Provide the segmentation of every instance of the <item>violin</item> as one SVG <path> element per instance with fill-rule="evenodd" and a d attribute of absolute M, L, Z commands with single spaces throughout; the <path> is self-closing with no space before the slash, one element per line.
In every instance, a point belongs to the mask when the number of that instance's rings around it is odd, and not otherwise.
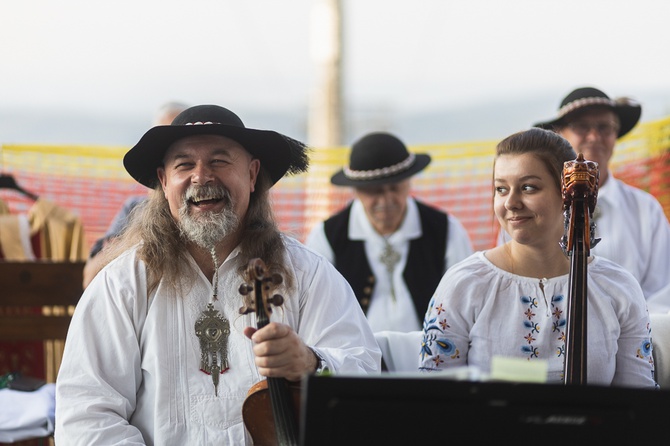
<path fill-rule="evenodd" d="M 300 392 L 299 383 L 290 383 L 284 378 L 270 377 L 253 385 L 249 390 L 242 407 L 244 424 L 252 437 L 255 445 L 264 446 L 298 446 L 298 414 L 297 409 L 300 405 Z M 240 314 L 256 313 L 257 328 L 260 329 L 269 324 L 273 306 L 281 306 L 285 300 L 282 295 L 272 294 L 277 286 L 283 282 L 282 275 L 275 273 L 270 275 L 267 268 L 261 259 L 256 258 L 250 261 L 246 270 L 246 282 L 241 285 L 239 291 L 244 297 L 245 305 L 240 308 Z"/>
<path fill-rule="evenodd" d="M 585 160 L 581 152 L 574 161 L 565 161 L 562 178 L 562 189 L 565 233 L 560 242 L 563 251 L 571 260 L 569 279 L 570 286 L 567 302 L 567 320 L 564 368 L 564 384 L 587 385 L 587 268 L 590 251 L 600 240 L 595 238 L 595 225 L 593 218 L 597 198 L 599 175 L 597 162 Z"/>

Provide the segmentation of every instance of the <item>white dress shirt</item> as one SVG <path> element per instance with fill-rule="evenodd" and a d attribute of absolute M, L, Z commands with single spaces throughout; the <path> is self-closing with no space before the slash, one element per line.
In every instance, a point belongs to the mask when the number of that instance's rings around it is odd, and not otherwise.
<path fill-rule="evenodd" d="M 670 225 L 661 205 L 652 195 L 642 190 L 623 183 L 610 175 L 607 182 L 598 192 L 598 202 L 595 215 L 596 236 L 601 238 L 599 244 L 591 250 L 593 254 L 607 258 L 624 267 L 637 279 L 647 300 L 650 312 L 667 312 L 670 308 L 670 293 L 662 291 L 670 282 Z"/>
<path fill-rule="evenodd" d="M 219 266 L 219 298 L 213 305 L 230 323 L 228 350 L 229 369 L 221 375 L 216 396 L 211 376 L 200 371 L 200 349 L 194 326 L 212 297 L 212 285 L 191 258 L 192 275 L 184 280 L 184 294 L 179 294 L 161 282 L 156 290 L 147 296 L 146 268 L 133 250 L 122 255 L 100 272 L 86 289 L 76 309 L 67 338 L 56 390 L 56 444 L 69 446 L 113 444 L 136 445 L 242 445 L 251 442 L 242 421 L 242 405 L 251 386 L 262 379 L 255 365 L 252 342 L 242 334 L 245 327 L 255 325 L 255 314 L 240 315 L 239 310 L 244 303 L 238 289 L 244 280 L 237 274 L 235 258 L 239 253 L 239 247 Z M 285 299 L 284 306 L 274 309 L 271 319 L 290 325 L 307 345 L 315 348 L 335 373 L 376 373 L 380 368 L 380 350 L 350 287 L 332 265 L 293 239 L 285 238 L 288 255 L 288 267 L 295 277 L 296 291 L 290 294 L 277 290 Z"/>

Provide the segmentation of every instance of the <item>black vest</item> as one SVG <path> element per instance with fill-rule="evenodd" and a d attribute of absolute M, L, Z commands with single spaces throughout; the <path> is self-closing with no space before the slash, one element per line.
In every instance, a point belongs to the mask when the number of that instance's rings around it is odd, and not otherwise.
<path fill-rule="evenodd" d="M 445 266 L 448 221 L 447 214 L 417 201 L 423 236 L 411 241 L 403 277 L 412 297 L 418 318 L 421 324 L 433 293 L 442 277 Z M 360 240 L 350 240 L 348 236 L 348 227 L 351 208 L 351 202 L 347 207 L 324 222 L 325 234 L 334 252 L 334 265 L 350 284 L 364 312 L 367 312 L 375 283 L 375 278 L 370 267 L 365 253 L 364 242 Z"/>

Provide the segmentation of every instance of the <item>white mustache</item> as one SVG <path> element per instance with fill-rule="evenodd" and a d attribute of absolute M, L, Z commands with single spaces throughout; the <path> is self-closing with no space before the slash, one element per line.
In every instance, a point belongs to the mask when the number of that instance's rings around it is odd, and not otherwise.
<path fill-rule="evenodd" d="M 191 201 L 196 202 L 208 200 L 223 199 L 230 201 L 230 195 L 228 190 L 224 186 L 209 185 L 204 186 L 190 186 L 186 191 L 184 195 L 184 201 Z"/>

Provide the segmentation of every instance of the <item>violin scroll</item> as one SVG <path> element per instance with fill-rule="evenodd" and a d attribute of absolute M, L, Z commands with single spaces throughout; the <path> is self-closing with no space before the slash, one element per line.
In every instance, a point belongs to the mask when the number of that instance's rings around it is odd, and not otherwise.
<path fill-rule="evenodd" d="M 284 302 L 284 297 L 278 294 L 270 295 L 283 281 L 283 277 L 277 273 L 270 274 L 266 265 L 261 259 L 255 258 L 250 261 L 245 272 L 246 282 L 240 285 L 238 292 L 244 296 L 244 306 L 240 308 L 240 314 L 257 313 L 257 318 L 259 323 L 264 325 L 268 322 L 263 320 L 263 314 L 267 319 L 272 312 L 272 306 L 281 306 Z M 263 328 L 260 324 L 258 328 Z"/>

